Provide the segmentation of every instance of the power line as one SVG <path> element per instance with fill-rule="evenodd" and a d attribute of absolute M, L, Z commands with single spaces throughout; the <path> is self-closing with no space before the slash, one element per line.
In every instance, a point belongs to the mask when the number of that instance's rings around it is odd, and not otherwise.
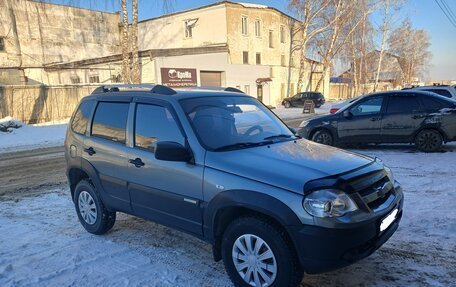
<path fill-rule="evenodd" d="M 456 24 L 456 17 L 453 11 L 446 1 L 447 0 L 441 0 L 442 3 L 445 7 L 449 13 L 448 13 L 452 18 L 454 23 L 455 22 Z"/>
<path fill-rule="evenodd" d="M 445 15 L 452 25 L 456 28 L 456 21 L 453 20 L 447 13 L 447 12 L 438 1 L 439 0 L 435 0 L 435 1 Z"/>

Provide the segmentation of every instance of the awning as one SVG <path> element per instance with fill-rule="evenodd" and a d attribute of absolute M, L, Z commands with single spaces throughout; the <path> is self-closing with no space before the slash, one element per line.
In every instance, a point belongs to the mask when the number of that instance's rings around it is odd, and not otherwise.
<path fill-rule="evenodd" d="M 270 78 L 258 78 L 256 81 L 257 84 L 259 85 L 263 84 L 267 82 L 271 82 L 273 80 Z"/>

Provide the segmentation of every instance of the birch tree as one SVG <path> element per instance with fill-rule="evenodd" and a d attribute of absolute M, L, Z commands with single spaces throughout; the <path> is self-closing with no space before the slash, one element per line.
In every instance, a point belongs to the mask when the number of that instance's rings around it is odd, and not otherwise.
<path fill-rule="evenodd" d="M 130 69 L 129 46 L 129 42 L 128 23 L 128 19 L 127 0 L 121 0 L 122 18 L 122 34 L 121 38 L 122 60 L 122 81 L 125 83 L 130 83 Z"/>

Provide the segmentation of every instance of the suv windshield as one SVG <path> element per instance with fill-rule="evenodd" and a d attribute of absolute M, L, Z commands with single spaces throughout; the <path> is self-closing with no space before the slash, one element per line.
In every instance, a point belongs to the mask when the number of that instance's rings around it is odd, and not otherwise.
<path fill-rule="evenodd" d="M 202 145 L 211 150 L 218 151 L 245 148 L 273 143 L 279 141 L 294 139 L 296 138 L 289 129 L 267 108 L 252 98 L 231 96 L 233 97 L 206 97 L 186 99 L 180 102 L 194 130 Z"/>

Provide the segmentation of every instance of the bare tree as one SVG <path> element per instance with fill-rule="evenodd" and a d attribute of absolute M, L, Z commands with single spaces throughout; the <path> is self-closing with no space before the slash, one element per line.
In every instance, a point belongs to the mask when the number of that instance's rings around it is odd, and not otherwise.
<path fill-rule="evenodd" d="M 405 0 L 384 0 L 379 2 L 381 9 L 380 9 L 382 16 L 382 24 L 379 30 L 381 34 L 381 42 L 379 51 L 379 55 L 376 75 L 375 76 L 374 89 L 374 93 L 377 89 L 379 80 L 382 68 L 382 63 L 385 51 L 387 47 L 386 46 L 390 30 L 391 30 L 394 20 L 396 14 L 400 9 L 404 1 Z"/>
<path fill-rule="evenodd" d="M 127 0 L 121 0 L 122 16 L 122 36 L 121 40 L 122 56 L 122 81 L 125 83 L 130 83 L 130 71 L 129 42 L 128 23 L 128 19 Z"/>
<path fill-rule="evenodd" d="M 132 23 L 131 30 L 132 38 L 131 36 L 132 44 L 132 82 L 138 85 L 141 81 L 139 62 L 138 39 L 138 0 L 132 0 Z"/>
<path fill-rule="evenodd" d="M 397 56 L 402 69 L 402 76 L 403 84 L 407 85 L 411 85 L 414 77 L 424 76 L 426 74 L 432 54 L 429 50 L 430 44 L 430 40 L 427 31 L 419 29 L 414 29 L 408 19 L 405 19 L 399 27 L 392 31 L 391 35 L 389 37 L 388 42 L 391 52 Z"/>

